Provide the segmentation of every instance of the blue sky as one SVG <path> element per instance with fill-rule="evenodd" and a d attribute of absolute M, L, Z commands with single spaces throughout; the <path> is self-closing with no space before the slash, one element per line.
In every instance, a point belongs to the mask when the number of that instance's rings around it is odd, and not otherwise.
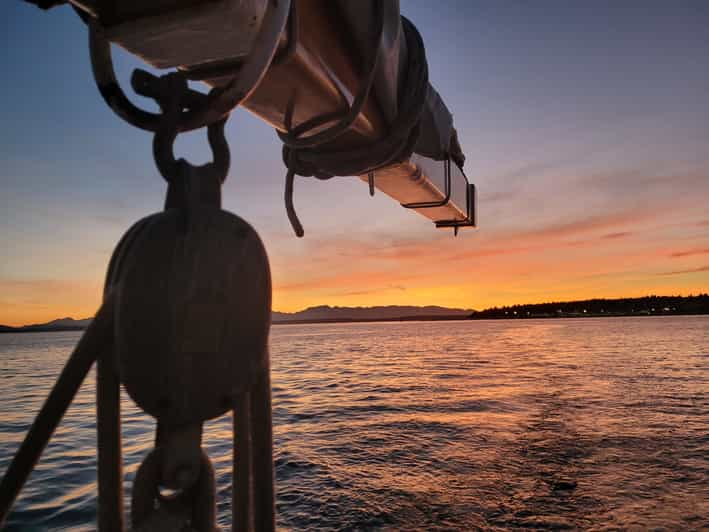
<path fill-rule="evenodd" d="M 227 136 L 232 148 L 232 166 L 224 190 L 224 207 L 246 218 L 262 235 L 272 260 L 275 308 L 291 311 L 312 304 L 437 304 L 478 308 L 494 304 L 580 297 L 696 292 L 709 287 L 709 3 L 702 1 L 450 1 L 402 0 L 401 9 L 418 27 L 426 43 L 431 79 L 453 113 L 466 156 L 466 172 L 479 188 L 479 230 L 463 232 L 456 240 L 381 194 L 369 199 L 366 185 L 351 177 L 322 182 L 300 178 L 296 185 L 296 202 L 307 237 L 294 239 L 282 205 L 283 170 L 279 143 L 272 128 L 243 110 L 237 110 L 228 123 Z M 0 323 L 24 323 L 62 315 L 89 316 L 100 300 L 104 271 L 113 246 L 134 220 L 161 208 L 165 187 L 152 162 L 150 135 L 124 124 L 104 105 L 91 79 L 85 27 L 68 7 L 45 13 L 17 0 L 1 6 L 0 110 Z M 181 137 L 176 152 L 197 163 L 207 160 L 206 140 L 201 132 Z M 116 51 L 116 69 L 124 84 L 140 61 Z"/>

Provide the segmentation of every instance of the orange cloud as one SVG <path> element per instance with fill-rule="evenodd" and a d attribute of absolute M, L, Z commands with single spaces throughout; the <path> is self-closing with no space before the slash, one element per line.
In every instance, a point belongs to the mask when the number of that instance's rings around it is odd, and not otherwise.
<path fill-rule="evenodd" d="M 709 254 L 709 248 L 703 248 L 701 249 L 695 249 L 672 253 L 670 256 L 676 258 L 692 256 L 698 255 Z"/>
<path fill-rule="evenodd" d="M 449 231 L 436 231 L 426 222 L 410 215 L 391 225 L 387 217 L 397 206 L 383 203 L 374 207 L 383 217 L 378 230 L 352 231 L 346 223 L 338 234 L 328 225 L 315 228 L 302 241 L 265 230 L 272 266 L 275 310 L 291 311 L 314 305 L 436 304 L 466 308 L 482 308 L 495 305 L 593 297 L 619 297 L 662 293 L 685 294 L 705 291 L 708 284 L 706 265 L 699 263 L 708 253 L 704 201 L 708 171 L 699 171 L 683 175 L 651 176 L 639 171 L 561 179 L 554 175 L 533 185 L 521 180 L 486 191 L 494 212 L 485 212 L 490 205 L 482 202 L 480 230 L 464 231 L 455 239 Z M 0 323 L 15 324 L 44 321 L 63 316 L 84 317 L 93 314 L 100 303 L 102 271 L 108 252 L 88 254 L 84 238 L 75 241 L 56 239 L 56 246 L 29 261 L 27 252 L 17 253 L 13 273 L 19 275 L 70 277 L 76 275 L 97 281 L 0 279 Z M 93 237 L 94 244 L 104 241 L 103 234 Z M 71 254 L 65 251 L 66 241 L 72 242 Z M 30 272 L 22 268 L 31 263 L 37 269 Z"/>
<path fill-rule="evenodd" d="M 326 301 L 337 305 L 410 304 L 437 304 L 469 308 L 521 302 L 537 302 L 551 299 L 638 296 L 654 292 L 687 294 L 701 290 L 701 279 L 669 285 L 656 276 L 669 264 L 666 245 L 647 238 L 626 239 L 621 237 L 654 229 L 654 218 L 641 208 L 617 213 L 585 217 L 524 232 L 502 231 L 467 232 L 456 240 L 447 235 L 388 239 L 380 235 L 372 240 L 344 240 L 341 236 L 319 239 L 312 243 L 306 258 L 290 257 L 287 282 L 281 281 L 281 271 L 275 270 L 275 303 L 286 311 Z M 393 285 L 404 286 L 406 290 L 391 290 Z M 308 272 L 294 279 L 297 271 Z M 633 229 L 607 233 L 611 229 Z M 309 269 L 308 264 L 317 264 L 317 268 Z"/>
<path fill-rule="evenodd" d="M 699 267 L 682 270 L 663 272 L 657 275 L 676 275 L 689 274 L 694 273 L 709 272 L 709 265 L 705 265 Z"/>

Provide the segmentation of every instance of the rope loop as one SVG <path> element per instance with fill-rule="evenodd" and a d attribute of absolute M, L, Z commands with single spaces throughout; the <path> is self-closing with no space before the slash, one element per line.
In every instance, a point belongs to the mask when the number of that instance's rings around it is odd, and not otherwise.
<path fill-rule="evenodd" d="M 280 0 L 267 2 L 260 29 L 253 43 L 251 52 L 230 82 L 204 96 L 203 105 L 191 106 L 180 113 L 177 127 L 178 133 L 201 128 L 226 118 L 231 111 L 249 97 L 261 81 L 273 60 L 289 16 L 290 0 Z M 82 18 L 87 22 L 89 30 L 89 46 L 93 74 L 98 89 L 108 106 L 122 119 L 134 126 L 154 133 L 160 128 L 161 116 L 141 109 L 132 103 L 121 88 L 117 80 L 113 66 L 110 42 L 106 35 L 106 30 L 97 19 L 84 14 Z"/>
<path fill-rule="evenodd" d="M 378 35 L 378 43 L 369 59 L 369 70 L 360 89 L 346 112 L 325 113 L 292 127 L 295 102 L 291 99 L 285 115 L 286 132 L 276 132 L 283 143 L 283 161 L 288 170 L 286 177 L 285 200 L 287 214 L 296 235 L 302 237 L 304 232 L 293 206 L 293 192 L 295 175 L 325 180 L 337 176 L 365 175 L 387 165 L 407 160 L 414 151 L 420 135 L 420 121 L 429 94 L 428 69 L 423 41 L 415 26 L 402 15 L 400 21 L 408 52 L 408 67 L 404 79 L 399 82 L 399 112 L 382 138 L 358 148 L 346 150 L 329 148 L 328 144 L 336 139 L 351 127 L 370 95 L 376 76 L 379 56 L 383 53 L 385 29 L 385 15 L 384 2 L 378 2 L 379 9 L 375 15 Z M 335 120 L 336 124 L 314 134 L 306 135 L 311 131 Z"/>

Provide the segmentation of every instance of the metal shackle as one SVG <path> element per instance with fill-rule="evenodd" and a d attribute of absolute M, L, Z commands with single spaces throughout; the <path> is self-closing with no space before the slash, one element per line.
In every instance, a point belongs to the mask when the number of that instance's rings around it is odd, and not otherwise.
<path fill-rule="evenodd" d="M 201 532 L 214 532 L 216 520 L 215 485 L 215 472 L 209 457 L 202 451 L 199 458 L 199 473 L 190 486 L 169 496 L 161 494 L 161 462 L 165 460 L 165 449 L 158 447 L 150 452 L 139 466 L 134 479 L 131 506 L 131 521 L 135 531 L 182 530 L 185 523 L 189 523 L 190 530 Z"/>

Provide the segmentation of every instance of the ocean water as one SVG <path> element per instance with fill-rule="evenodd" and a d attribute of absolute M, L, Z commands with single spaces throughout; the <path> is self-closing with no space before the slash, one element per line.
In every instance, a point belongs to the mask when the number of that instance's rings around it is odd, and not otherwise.
<path fill-rule="evenodd" d="M 274 426 L 278 524 L 281 529 L 344 529 L 453 530 L 538 528 L 697 530 L 709 528 L 709 316 L 605 319 L 345 324 L 275 326 L 271 337 Z M 96 478 L 94 406 L 94 378 L 92 373 L 73 403 L 12 512 L 7 530 L 91 530 L 95 528 Z M 0 469 L 3 473 L 80 333 L 0 334 Z M 207 422 L 204 441 L 217 471 L 219 523 L 228 529 L 231 480 L 230 417 Z M 124 393 L 123 434 L 127 497 L 135 469 L 153 443 L 154 422 L 135 408 Z"/>

